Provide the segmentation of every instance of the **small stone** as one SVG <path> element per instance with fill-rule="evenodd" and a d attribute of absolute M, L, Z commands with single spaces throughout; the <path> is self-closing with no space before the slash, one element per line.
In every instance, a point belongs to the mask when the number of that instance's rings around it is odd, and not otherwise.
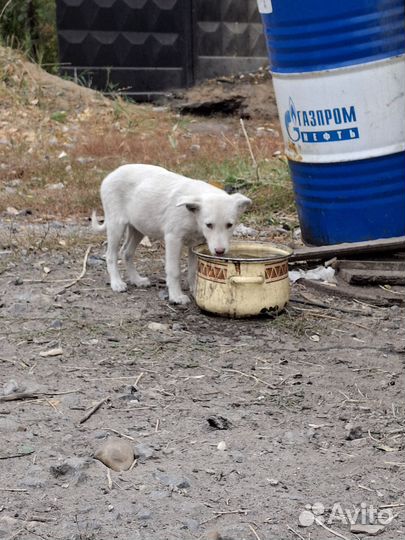
<path fill-rule="evenodd" d="M 259 231 L 255 229 L 248 227 L 243 224 L 239 224 L 234 230 L 234 234 L 237 236 L 254 236 L 258 235 Z"/>
<path fill-rule="evenodd" d="M 23 284 L 23 282 L 22 278 L 18 277 L 17 277 L 13 280 L 12 284 L 18 286 Z"/>
<path fill-rule="evenodd" d="M 87 264 L 90 266 L 95 267 L 103 265 L 105 265 L 105 261 L 102 257 L 94 255 L 88 257 Z"/>
<path fill-rule="evenodd" d="M 159 291 L 158 295 L 161 300 L 163 301 L 167 301 L 169 297 L 168 292 L 166 289 L 162 289 L 164 290 Z"/>
<path fill-rule="evenodd" d="M 115 471 L 124 471 L 130 468 L 134 460 L 134 451 L 132 445 L 126 440 L 115 437 L 111 437 L 100 447 L 98 448 L 94 454 L 94 458 L 98 460 L 111 469 Z"/>
<path fill-rule="evenodd" d="M 217 446 L 217 449 L 221 451 L 223 451 L 227 450 L 227 445 L 225 441 L 220 441 Z"/>
<path fill-rule="evenodd" d="M 28 470 L 25 477 L 18 483 L 18 487 L 44 488 L 48 477 L 44 470 L 38 465 L 32 465 Z"/>
<path fill-rule="evenodd" d="M 83 470 L 87 469 L 90 463 L 88 459 L 84 458 L 75 457 L 67 458 L 64 462 L 54 465 L 50 465 L 50 473 L 56 478 L 62 478 L 65 480 L 69 479 L 78 482 L 85 480 L 87 477 L 83 472 Z"/>
<path fill-rule="evenodd" d="M 137 514 L 137 518 L 140 520 L 147 520 L 151 519 L 152 515 L 152 512 L 148 509 L 144 508 L 144 509 L 139 510 Z"/>
<path fill-rule="evenodd" d="M 229 429 L 230 425 L 230 423 L 228 419 L 224 417 L 217 415 L 213 415 L 207 418 L 208 425 L 209 424 L 212 428 L 220 430 L 225 430 Z"/>
<path fill-rule="evenodd" d="M 363 436 L 363 431 L 361 426 L 355 426 L 351 423 L 350 422 L 345 426 L 346 430 L 346 440 L 353 441 L 351 440 L 361 439 Z"/>
<path fill-rule="evenodd" d="M 54 319 L 50 324 L 50 328 L 57 330 L 59 330 L 61 329 L 63 325 L 61 320 L 57 319 Z"/>
<path fill-rule="evenodd" d="M 163 332 L 164 332 L 168 331 L 170 327 L 168 326 L 170 325 L 156 322 L 150 322 L 147 326 L 148 329 L 152 331 Z"/>
<path fill-rule="evenodd" d="M 271 478 L 269 478 L 267 479 L 269 483 L 271 486 L 275 486 L 279 485 L 279 481 L 277 479 Z"/>
<path fill-rule="evenodd" d="M 142 443 L 138 443 L 140 444 L 135 445 L 134 449 L 135 457 L 141 462 L 143 462 L 154 457 L 154 449 L 146 444 Z"/>
<path fill-rule="evenodd" d="M 18 391 L 19 389 L 21 392 L 21 389 L 16 381 L 12 379 L 3 385 L 3 394 L 5 395 L 9 395 Z"/>
<path fill-rule="evenodd" d="M 63 353 L 63 349 L 59 347 L 57 348 L 50 349 L 46 351 L 42 351 L 38 354 L 42 357 L 50 357 L 61 356 Z"/>
<path fill-rule="evenodd" d="M 154 477 L 163 484 L 171 488 L 184 489 L 190 487 L 190 481 L 186 478 L 168 474 L 161 472 L 154 473 Z"/>
<path fill-rule="evenodd" d="M 374 536 L 379 534 L 385 530 L 385 526 L 380 524 L 352 524 L 349 530 L 353 533 L 362 534 L 366 534 L 370 536 Z"/>
<path fill-rule="evenodd" d="M 194 532 L 198 531 L 200 525 L 198 521 L 195 519 L 189 518 L 184 521 L 184 524 L 182 528 L 190 530 L 190 531 Z"/>
<path fill-rule="evenodd" d="M 47 187 L 48 190 L 61 190 L 65 188 L 65 186 L 62 182 L 58 182 L 58 183 L 49 184 Z"/>

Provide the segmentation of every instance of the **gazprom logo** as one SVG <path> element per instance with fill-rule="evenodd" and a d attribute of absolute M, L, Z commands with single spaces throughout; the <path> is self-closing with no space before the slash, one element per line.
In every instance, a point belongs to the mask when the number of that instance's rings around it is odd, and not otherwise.
<path fill-rule="evenodd" d="M 357 121 L 357 116 L 355 106 L 353 105 L 322 109 L 297 109 L 291 97 L 289 99 L 289 106 L 284 115 L 284 120 L 287 133 L 289 138 L 292 142 L 315 143 L 336 142 L 354 139 L 360 139 L 359 130 L 356 125 Z"/>

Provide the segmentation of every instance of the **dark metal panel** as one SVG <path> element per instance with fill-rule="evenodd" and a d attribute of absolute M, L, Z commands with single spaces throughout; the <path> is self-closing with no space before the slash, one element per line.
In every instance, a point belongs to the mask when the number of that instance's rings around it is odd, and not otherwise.
<path fill-rule="evenodd" d="M 104 91 L 110 87 L 126 89 L 125 92 L 130 94 L 147 90 L 152 93 L 174 88 L 191 86 L 193 80 L 192 63 L 191 8 L 190 0 L 57 0 L 57 22 L 60 57 L 61 63 L 71 65 L 62 69 L 65 74 L 78 73 L 94 87 Z M 80 68 L 78 72 L 72 68 Z"/>
<path fill-rule="evenodd" d="M 195 22 L 195 63 L 194 74 L 196 80 L 254 70 L 267 63 L 267 53 L 261 20 L 258 12 L 256 0 L 194 0 L 195 6 L 194 12 Z"/>
<path fill-rule="evenodd" d="M 60 60 L 66 66 L 63 70 L 66 74 L 78 73 L 96 88 L 104 91 L 111 87 L 124 89 L 130 95 L 146 91 L 151 94 L 175 88 L 191 86 L 195 80 L 253 70 L 266 63 L 267 56 L 261 21 L 257 9 L 256 0 L 57 0 L 57 20 Z"/>

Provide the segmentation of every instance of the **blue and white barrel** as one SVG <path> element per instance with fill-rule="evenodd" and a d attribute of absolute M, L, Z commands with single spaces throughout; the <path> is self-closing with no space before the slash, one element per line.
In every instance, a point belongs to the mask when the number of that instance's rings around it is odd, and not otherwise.
<path fill-rule="evenodd" d="M 257 0 L 264 25 L 277 104 L 294 190 L 303 239 L 307 244 L 322 245 L 401 236 L 405 233 L 405 0 L 341 0 L 333 2 L 322 0 Z"/>

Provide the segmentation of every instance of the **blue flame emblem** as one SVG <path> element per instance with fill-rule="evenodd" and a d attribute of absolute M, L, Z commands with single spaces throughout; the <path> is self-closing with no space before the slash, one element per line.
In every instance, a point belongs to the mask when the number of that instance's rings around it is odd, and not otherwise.
<path fill-rule="evenodd" d="M 299 141 L 300 137 L 300 130 L 298 126 L 298 121 L 296 109 L 294 103 L 290 96 L 289 101 L 289 108 L 286 112 L 284 118 L 286 128 L 289 138 L 294 142 Z"/>

